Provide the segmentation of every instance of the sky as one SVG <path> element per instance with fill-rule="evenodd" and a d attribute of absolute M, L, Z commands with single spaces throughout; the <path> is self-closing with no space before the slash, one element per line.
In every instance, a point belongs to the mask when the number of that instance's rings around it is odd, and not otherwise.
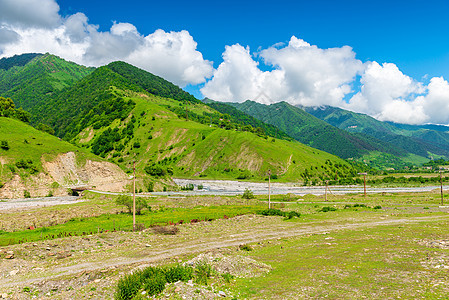
<path fill-rule="evenodd" d="M 30 52 L 48 52 L 83 65 L 100 66 L 116 60 L 122 60 L 165 78 L 192 93 L 198 98 L 208 97 L 214 100 L 240 102 L 250 99 L 267 104 L 283 101 L 304 106 L 330 105 L 368 114 L 380 120 L 411 124 L 449 124 L 449 18 L 449 1 L 437 0 L 357 1 L 347 0 L 283 1 L 156 1 L 130 0 L 126 1 L 46 0 L 0 0 L 0 58 Z"/>

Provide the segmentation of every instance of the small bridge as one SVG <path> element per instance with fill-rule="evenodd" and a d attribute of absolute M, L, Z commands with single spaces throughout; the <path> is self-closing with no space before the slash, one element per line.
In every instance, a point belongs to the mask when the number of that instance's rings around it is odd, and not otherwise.
<path fill-rule="evenodd" d="M 93 187 L 87 186 L 72 186 L 67 188 L 70 189 L 72 191 L 72 195 L 76 196 L 83 192 L 83 191 L 91 189 Z"/>

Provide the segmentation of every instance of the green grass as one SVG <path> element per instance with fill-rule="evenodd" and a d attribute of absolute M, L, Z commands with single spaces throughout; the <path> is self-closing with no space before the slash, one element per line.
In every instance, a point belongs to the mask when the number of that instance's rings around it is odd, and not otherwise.
<path fill-rule="evenodd" d="M 45 240 L 69 236 L 93 234 L 103 231 L 114 231 L 119 230 L 132 231 L 132 215 L 123 213 L 121 214 L 104 214 L 97 217 L 83 218 L 74 218 L 63 224 L 31 230 L 27 230 L 12 232 L 5 232 L 0 231 L 0 245 L 2 246 L 24 242 L 31 242 L 41 240 Z M 182 208 L 168 208 L 152 212 L 145 211 L 143 215 L 136 216 L 136 224 L 143 224 L 147 227 L 154 225 L 164 225 L 170 222 L 175 223 L 182 221 L 188 223 L 193 219 L 201 221 L 222 218 L 226 215 L 228 217 L 232 217 L 239 215 L 254 213 L 261 208 L 256 206 L 229 205 L 225 206 L 196 207 L 192 209 Z"/>
<path fill-rule="evenodd" d="M 448 239 L 447 229 L 448 221 L 398 226 L 384 226 L 373 228 L 340 231 L 322 235 L 312 235 L 299 238 L 283 239 L 271 245 L 259 247 L 245 255 L 272 266 L 274 270 L 262 277 L 236 280 L 235 291 L 240 293 L 241 298 L 281 298 L 285 299 L 302 298 L 358 299 L 363 296 L 369 299 L 403 298 L 410 299 L 422 298 L 431 299 L 443 299 L 447 292 L 445 285 L 449 279 L 449 274 L 443 269 L 427 268 L 422 264 L 432 258 L 447 256 L 447 250 L 430 248 L 417 242 L 426 239 Z M 434 284 L 438 282 L 446 282 L 443 284 Z"/>
<path fill-rule="evenodd" d="M 12 171 L 8 166 L 13 167 L 15 171 L 22 171 L 15 168 L 15 163 L 22 159 L 27 160 L 31 160 L 33 165 L 36 166 L 39 171 L 43 171 L 42 166 L 42 159 L 49 161 L 53 159 L 59 154 L 71 151 L 77 153 L 77 158 L 82 165 L 86 158 L 96 160 L 100 160 L 96 156 L 85 150 L 79 148 L 67 142 L 63 141 L 56 137 L 40 131 L 18 120 L 2 117 L 0 120 L 0 140 L 4 140 L 8 142 L 9 146 L 9 150 L 0 149 L 0 155 L 7 164 L 2 164 L 2 172 L 1 177 L 5 179 L 12 175 Z"/>
<path fill-rule="evenodd" d="M 173 100 L 151 95 L 143 97 L 131 92 L 124 92 L 114 88 L 114 92 L 128 100 L 132 100 L 137 104 L 131 113 L 138 119 L 134 125 L 134 137 L 125 144 L 125 148 L 121 151 L 113 150 L 108 157 L 111 161 L 119 164 L 124 170 L 131 171 L 132 161 L 136 158 L 136 168 L 139 173 L 145 175 L 143 170 L 146 165 L 166 160 L 162 166 L 172 167 L 175 177 L 186 178 L 225 179 L 235 179 L 243 177 L 247 180 L 261 181 L 265 179 L 269 168 L 275 174 L 279 176 L 279 181 L 302 181 L 301 174 L 307 169 L 313 174 L 314 178 L 324 175 L 327 171 L 321 167 L 328 160 L 346 167 L 337 170 L 343 174 L 347 174 L 351 168 L 346 162 L 330 154 L 311 148 L 300 143 L 271 138 L 267 139 L 252 133 L 224 129 L 178 118 L 179 117 L 164 106 L 178 106 L 179 102 Z M 90 148 L 95 137 L 87 141 L 82 139 L 88 137 L 89 127 L 73 140 L 79 145 Z M 190 104 L 188 109 L 198 114 L 212 109 L 202 104 Z M 117 121 L 111 124 L 111 128 L 123 128 L 130 120 L 126 119 L 121 122 Z M 102 128 L 94 131 L 96 137 L 106 129 Z M 133 148 L 134 142 L 139 142 L 140 148 Z M 146 180 L 155 180 L 153 177 Z M 333 177 L 336 171 L 332 171 Z"/>

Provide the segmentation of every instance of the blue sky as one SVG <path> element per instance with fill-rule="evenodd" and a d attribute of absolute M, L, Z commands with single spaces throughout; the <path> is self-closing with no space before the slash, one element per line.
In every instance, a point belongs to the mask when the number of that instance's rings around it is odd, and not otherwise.
<path fill-rule="evenodd" d="M 337 1 L 333 0 L 297 1 L 154 1 L 96 1 L 80 0 L 74 1 L 60 0 L 59 2 L 63 16 L 84 11 L 91 23 L 100 25 L 102 30 L 108 30 L 113 22 L 128 22 L 134 24 L 142 34 L 149 34 L 158 29 L 173 31 L 188 30 L 198 44 L 198 50 L 202 52 L 205 58 L 213 61 L 216 68 L 221 61 L 221 56 L 225 46 L 239 43 L 255 50 L 259 47 L 266 48 L 276 43 L 288 41 L 294 35 L 322 48 L 337 47 L 345 45 L 351 46 L 362 61 L 373 60 L 380 62 L 393 62 L 405 73 L 419 80 L 423 75 L 449 77 L 449 1 L 424 1 L 420 0 L 396 1 Z"/>
<path fill-rule="evenodd" d="M 261 93 L 268 95 L 261 102 L 268 104 L 280 101 L 309 106 L 330 105 L 368 114 L 380 120 L 411 124 L 433 123 L 449 124 L 449 21 L 449 1 L 438 0 L 378 1 L 321 0 L 309 1 L 206 1 L 152 1 L 130 0 L 126 1 L 48 0 L 0 0 L 0 58 L 28 52 L 48 52 L 83 65 L 100 66 L 116 60 L 122 60 L 165 78 L 192 93 L 199 98 L 206 97 L 221 101 L 243 101 L 257 98 Z"/>

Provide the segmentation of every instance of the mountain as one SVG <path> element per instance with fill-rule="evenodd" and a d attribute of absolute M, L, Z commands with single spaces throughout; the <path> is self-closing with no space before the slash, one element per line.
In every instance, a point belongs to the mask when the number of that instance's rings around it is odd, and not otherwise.
<path fill-rule="evenodd" d="M 332 126 L 300 109 L 285 102 L 281 102 L 269 105 L 262 104 L 249 100 L 243 103 L 228 103 L 237 109 L 254 117 L 264 122 L 275 126 L 300 142 L 310 146 L 333 154 L 343 158 L 357 158 L 374 151 L 380 151 L 395 155 L 405 156 L 406 152 L 391 145 L 382 142 L 371 137 L 360 134 L 351 134 Z"/>
<path fill-rule="evenodd" d="M 78 65 L 72 62 L 66 61 L 56 56 L 48 54 L 25 54 L 0 61 L 0 96 L 11 98 L 15 103 L 17 107 L 21 107 L 28 111 L 32 111 L 34 107 L 39 106 L 46 102 L 53 94 L 73 84 L 80 79 L 92 72 L 94 69 Z"/>
<path fill-rule="evenodd" d="M 221 113 L 198 100 L 175 85 L 162 78 L 123 62 L 116 62 L 93 70 L 67 62 L 73 68 L 86 71 L 65 81 L 61 75 L 55 77 L 50 74 L 68 74 L 60 69 L 68 65 L 52 55 L 37 56 L 23 66 L 15 66 L 3 72 L 2 80 L 9 78 L 8 84 L 14 85 L 14 89 L 4 89 L 8 92 L 28 90 L 26 86 L 48 86 L 48 93 L 37 88 L 35 100 L 17 97 L 21 93 L 12 93 L 11 97 L 33 115 L 31 119 L 33 124 L 45 123 L 53 128 L 56 135 L 119 166 L 130 174 L 134 160 L 139 180 L 138 187 L 143 190 L 162 189 L 170 176 L 188 178 L 264 180 L 269 169 L 281 181 L 295 181 L 313 183 L 321 182 L 327 178 L 338 180 L 354 177 L 359 169 L 337 157 L 291 140 L 287 135 L 274 127 L 258 122 L 243 113 L 236 117 Z M 42 66 L 55 66 L 54 72 L 44 72 Z M 42 71 L 33 77 L 34 73 L 24 72 L 36 69 Z M 18 73 L 24 74 L 12 79 Z M 73 75 L 77 72 L 67 72 Z"/>
<path fill-rule="evenodd" d="M 0 116 L 0 198 L 13 198 L 45 196 L 54 195 L 67 195 L 69 187 L 82 185 L 95 186 L 99 190 L 121 192 L 128 182 L 126 174 L 119 168 L 113 164 L 102 159 L 83 149 L 77 147 L 56 137 L 36 129 L 18 120 Z"/>
<path fill-rule="evenodd" d="M 326 106 L 321 107 L 303 107 L 305 111 L 321 119 L 334 126 L 352 133 L 362 133 L 394 145 L 416 155 L 429 158 L 435 158 L 441 156 L 448 158 L 449 152 L 448 148 L 449 144 L 449 134 L 441 130 L 445 127 L 426 125 L 418 126 L 398 124 L 387 122 L 381 122 L 367 115 L 353 112 L 334 107 Z M 430 128 L 439 128 L 439 130 L 429 129 Z"/>

